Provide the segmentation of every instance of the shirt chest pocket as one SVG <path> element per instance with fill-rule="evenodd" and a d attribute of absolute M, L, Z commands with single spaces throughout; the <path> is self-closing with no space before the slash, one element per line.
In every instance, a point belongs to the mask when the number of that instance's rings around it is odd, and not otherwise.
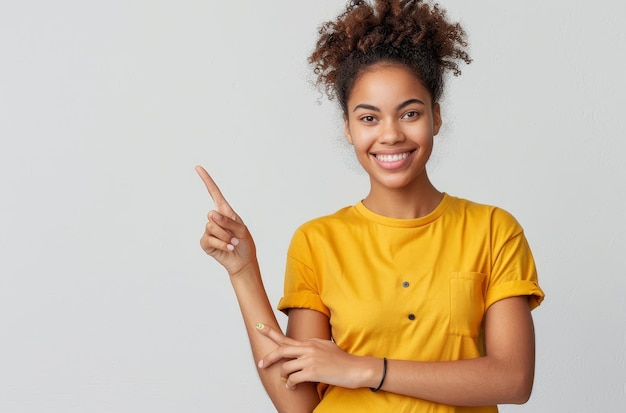
<path fill-rule="evenodd" d="M 480 273 L 472 272 L 453 272 L 450 277 L 449 292 L 450 319 L 449 328 L 450 334 L 474 337 L 479 335 L 480 330 L 484 314 L 484 289 L 485 275 Z"/>

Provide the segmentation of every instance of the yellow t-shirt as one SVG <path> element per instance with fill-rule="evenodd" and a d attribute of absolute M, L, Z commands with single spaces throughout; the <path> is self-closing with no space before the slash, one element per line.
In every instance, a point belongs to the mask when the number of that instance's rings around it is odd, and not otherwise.
<path fill-rule="evenodd" d="M 306 223 L 296 231 L 288 252 L 284 295 L 279 304 L 278 309 L 303 308 L 317 310 L 329 316 L 333 339 L 339 347 L 351 354 L 392 359 L 424 361 L 442 361 L 476 358 L 484 355 L 482 321 L 487 308 L 496 301 L 513 296 L 527 295 L 532 309 L 541 303 L 544 295 L 538 284 L 534 261 L 521 227 L 510 214 L 499 208 L 478 204 L 445 194 L 437 208 L 425 217 L 407 220 L 390 218 L 375 214 L 360 203 Z M 355 390 L 320 384 L 319 389 L 322 399 L 315 413 L 356 411 L 361 412 L 497 412 L 497 406 L 462 408 L 449 406 L 382 391 L 375 393 L 366 388 Z"/>

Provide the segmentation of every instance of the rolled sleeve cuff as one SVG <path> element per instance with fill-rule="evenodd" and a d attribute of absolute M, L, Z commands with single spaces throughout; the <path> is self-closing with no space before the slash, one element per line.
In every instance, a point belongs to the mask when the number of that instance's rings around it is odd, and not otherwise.
<path fill-rule="evenodd" d="M 322 302 L 319 295 L 308 292 L 299 292 L 286 295 L 281 298 L 277 308 L 284 313 L 287 314 L 289 309 L 295 308 L 316 310 L 324 314 L 330 318 L 330 311 Z"/>
<path fill-rule="evenodd" d="M 539 306 L 543 300 L 545 295 L 544 293 L 536 282 L 527 280 L 513 280 L 493 288 L 488 292 L 485 303 L 486 307 L 484 308 L 489 308 L 494 303 L 503 299 L 518 296 L 528 296 L 530 308 L 531 310 Z"/>

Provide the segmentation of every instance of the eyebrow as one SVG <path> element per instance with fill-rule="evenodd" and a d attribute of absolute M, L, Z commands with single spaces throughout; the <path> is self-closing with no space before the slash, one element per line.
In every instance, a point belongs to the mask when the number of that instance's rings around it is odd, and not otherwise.
<path fill-rule="evenodd" d="M 396 110 L 400 110 L 412 104 L 417 104 L 424 105 L 426 104 L 422 101 L 418 99 L 414 98 L 415 99 L 410 99 L 400 104 L 396 109 Z M 365 104 L 360 104 L 356 106 L 353 110 L 354 113 L 357 109 L 362 109 L 380 112 L 380 110 L 378 107 L 363 103 Z"/>

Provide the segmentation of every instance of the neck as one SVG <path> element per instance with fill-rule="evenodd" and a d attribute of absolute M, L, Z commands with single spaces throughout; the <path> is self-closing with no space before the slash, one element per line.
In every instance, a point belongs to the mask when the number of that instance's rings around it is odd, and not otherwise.
<path fill-rule="evenodd" d="M 439 204 L 443 198 L 443 194 L 435 188 L 429 180 L 413 188 L 401 188 L 397 189 L 389 188 L 382 188 L 372 185 L 370 192 L 363 202 L 368 209 L 378 214 L 392 218 L 407 219 L 419 218 L 427 215 L 433 211 Z"/>

